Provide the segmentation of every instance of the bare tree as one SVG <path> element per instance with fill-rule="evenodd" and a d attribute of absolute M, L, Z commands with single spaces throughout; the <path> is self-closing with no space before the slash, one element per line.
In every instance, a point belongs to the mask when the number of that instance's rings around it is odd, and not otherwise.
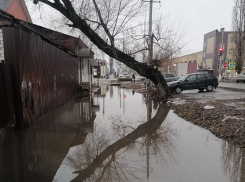
<path fill-rule="evenodd" d="M 123 63 L 127 66 L 133 69 L 139 73 L 139 74 L 148 78 L 158 87 L 159 98 L 165 100 L 170 94 L 168 87 L 165 81 L 160 72 L 151 65 L 138 62 L 135 58 L 119 49 L 116 38 L 116 36 L 120 36 L 120 33 L 130 27 L 134 26 L 135 22 L 133 20 L 139 13 L 142 9 L 142 0 L 136 0 L 133 1 L 129 0 L 103 0 L 99 1 L 93 0 L 56 0 L 52 1 L 46 0 L 34 0 L 35 5 L 40 2 L 45 4 L 53 8 L 61 13 L 65 17 L 69 20 L 68 25 L 74 28 L 78 29 L 82 32 L 100 49 L 108 55 Z"/>
<path fill-rule="evenodd" d="M 244 43 L 245 45 L 245 0 L 235 0 L 235 4 L 233 8 L 232 22 L 233 28 L 236 31 L 235 36 L 235 41 L 236 47 L 233 52 L 233 54 L 236 64 L 236 70 L 238 74 L 240 74 L 243 68 L 244 64 L 244 60 L 245 52 L 244 47 L 245 49 Z"/>

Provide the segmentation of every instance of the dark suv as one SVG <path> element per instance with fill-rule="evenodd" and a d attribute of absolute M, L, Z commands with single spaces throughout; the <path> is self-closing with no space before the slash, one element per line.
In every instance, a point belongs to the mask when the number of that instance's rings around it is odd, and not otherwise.
<path fill-rule="evenodd" d="M 205 89 L 209 92 L 211 92 L 215 87 L 215 90 L 218 86 L 218 79 L 214 77 L 211 75 L 203 73 L 195 73 L 193 74 L 189 74 L 185 76 L 183 76 L 176 81 L 172 82 L 169 82 L 168 85 L 171 92 L 174 93 L 180 94 L 183 90 L 197 89 L 201 91 L 202 91 Z"/>

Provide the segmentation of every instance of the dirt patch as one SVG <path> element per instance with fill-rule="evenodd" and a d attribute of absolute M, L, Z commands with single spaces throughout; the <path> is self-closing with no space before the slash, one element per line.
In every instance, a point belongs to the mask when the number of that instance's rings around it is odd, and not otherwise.
<path fill-rule="evenodd" d="M 226 101 L 222 100 L 210 101 L 209 99 L 208 103 L 201 103 L 194 100 L 189 100 L 185 104 L 179 105 L 174 104 L 170 103 L 176 114 L 188 121 L 203 128 L 207 129 L 215 135 L 220 138 L 238 145 L 243 148 L 245 147 L 245 112 L 242 110 L 238 110 L 234 107 L 225 105 Z M 209 110 L 204 109 L 205 105 L 210 105 L 216 108 Z"/>
<path fill-rule="evenodd" d="M 139 82 L 137 83 L 122 83 L 120 86 L 120 87 L 125 88 L 131 89 L 138 93 L 147 95 L 148 96 L 154 100 L 155 101 L 159 101 L 158 92 L 156 88 L 154 87 L 152 87 L 152 90 L 146 89 L 143 82 Z"/>

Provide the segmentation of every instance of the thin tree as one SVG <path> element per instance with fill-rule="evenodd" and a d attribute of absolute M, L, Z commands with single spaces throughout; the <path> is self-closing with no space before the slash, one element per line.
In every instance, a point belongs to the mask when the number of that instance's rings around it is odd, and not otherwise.
<path fill-rule="evenodd" d="M 234 39 L 236 46 L 234 50 L 233 48 L 233 54 L 236 64 L 236 70 L 238 74 L 240 74 L 244 66 L 244 62 L 245 50 L 244 51 L 245 45 L 245 0 L 235 0 L 235 4 L 233 8 L 232 21 L 233 28 L 236 32 L 234 38 Z"/>
<path fill-rule="evenodd" d="M 35 5 L 36 3 L 41 2 L 53 8 L 61 13 L 65 17 L 70 21 L 69 26 L 79 29 L 82 32 L 100 49 L 108 55 L 113 58 L 123 63 L 127 66 L 133 69 L 143 76 L 151 80 L 158 88 L 159 98 L 165 101 L 170 94 L 170 93 L 166 82 L 159 71 L 156 68 L 155 70 L 153 65 L 148 65 L 144 63 L 138 62 L 135 58 L 119 49 L 116 42 L 115 37 L 130 26 L 136 23 L 132 19 L 137 16 L 141 9 L 143 5 L 141 0 L 130 1 L 132 0 L 102 0 L 97 2 L 96 0 L 92 0 L 92 4 L 90 0 L 83 0 L 79 1 L 73 0 L 56 0 L 52 1 L 46 0 L 34 0 Z M 103 35 L 106 35 L 107 39 L 102 39 Z M 76 4 L 80 3 L 79 6 Z"/>

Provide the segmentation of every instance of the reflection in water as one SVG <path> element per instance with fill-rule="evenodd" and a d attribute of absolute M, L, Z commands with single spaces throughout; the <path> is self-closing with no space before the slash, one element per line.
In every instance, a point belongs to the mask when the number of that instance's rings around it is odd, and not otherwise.
<path fill-rule="evenodd" d="M 56 172 L 67 153 L 70 147 L 82 144 L 85 140 L 87 134 L 93 131 L 93 127 L 95 115 L 92 109 L 92 102 L 90 97 L 85 97 L 81 99 L 74 98 L 61 106 L 46 116 L 41 119 L 32 126 L 24 130 L 9 134 L 6 138 L 0 145 L 0 181 L 17 181 L 15 182 L 38 181 L 42 182 L 51 181 L 54 177 Z"/>
<path fill-rule="evenodd" d="M 103 87 L 95 93 L 94 97 L 74 98 L 37 122 L 30 128 L 10 134 L 0 143 L 0 181 L 9 181 L 20 182 L 24 181 L 57 182 L 81 181 L 96 182 L 139 181 L 174 182 L 178 181 L 185 182 L 195 181 L 202 182 L 218 181 L 227 182 L 244 182 L 245 166 L 244 151 L 215 137 L 209 132 L 191 124 L 178 117 L 165 105 L 153 101 L 146 95 L 141 95 L 130 90 L 116 87 Z"/>
<path fill-rule="evenodd" d="M 132 90 L 132 94 L 134 95 L 135 91 L 136 90 Z"/>
<path fill-rule="evenodd" d="M 244 182 L 245 180 L 245 158 L 244 149 L 238 148 L 234 145 L 227 142 L 223 142 L 222 145 L 222 149 L 223 153 L 222 157 L 223 165 L 223 169 L 226 175 L 230 176 L 230 178 L 231 182 Z"/>
<path fill-rule="evenodd" d="M 140 171 L 144 172 L 140 165 L 131 166 L 130 167 L 131 163 L 124 163 L 126 157 L 129 156 L 129 151 L 132 155 L 133 150 L 140 154 L 144 153 L 143 149 L 145 145 L 147 149 L 148 147 L 149 153 L 146 155 L 150 155 L 150 148 L 151 146 L 153 154 L 163 154 L 162 146 L 165 146 L 164 149 L 171 148 L 172 144 L 165 141 L 172 141 L 167 138 L 169 130 L 160 127 L 169 112 L 169 108 L 165 105 L 161 104 L 159 107 L 157 112 L 153 118 L 146 122 L 140 125 L 135 129 L 128 127 L 117 120 L 119 118 L 115 118 L 113 128 L 118 135 L 123 137 L 108 146 L 109 140 L 105 138 L 104 132 L 100 131 L 94 133 L 90 140 L 86 140 L 86 143 L 73 153 L 67 158 L 68 163 L 77 170 L 78 176 L 72 181 L 84 181 L 86 178 L 89 181 L 113 181 L 126 180 L 131 178 L 140 179 L 136 175 L 136 173 L 132 173 L 132 171 Z M 134 163 L 137 163 L 137 158 L 141 162 L 141 158 L 135 157 Z M 170 144 L 167 148 L 164 144 Z M 123 128 L 123 132 L 118 133 Z M 100 134 L 97 137 L 95 133 Z M 79 159 L 83 161 L 77 160 Z"/>

